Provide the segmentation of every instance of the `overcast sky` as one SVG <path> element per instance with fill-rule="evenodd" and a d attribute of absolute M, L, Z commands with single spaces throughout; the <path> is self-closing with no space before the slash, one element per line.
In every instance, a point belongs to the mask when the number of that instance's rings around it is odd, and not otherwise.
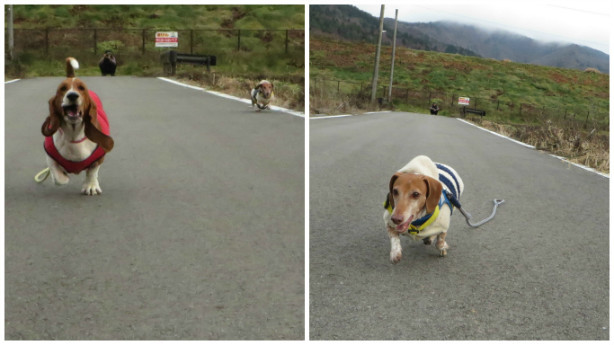
<path fill-rule="evenodd" d="M 377 5 L 373 2 L 363 3 L 359 1 L 355 3 L 358 8 L 379 18 L 381 4 L 385 5 L 385 17 L 394 19 L 395 9 L 399 9 L 399 21 L 412 22 L 429 22 L 443 20 L 453 20 L 459 22 L 477 24 L 486 28 L 502 29 L 523 35 L 540 41 L 553 42 L 575 43 L 597 49 L 609 54 L 610 36 L 613 27 L 612 6 L 613 0 L 583 0 L 579 1 L 557 0 L 546 1 L 538 0 L 516 0 L 512 1 L 504 0 L 478 1 L 445 1 L 441 0 L 417 1 L 410 0 L 381 2 Z"/>

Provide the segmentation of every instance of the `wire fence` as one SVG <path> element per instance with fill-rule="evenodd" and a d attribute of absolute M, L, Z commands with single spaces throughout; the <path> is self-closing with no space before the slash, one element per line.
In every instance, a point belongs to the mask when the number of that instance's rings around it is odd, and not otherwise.
<path fill-rule="evenodd" d="M 415 108 L 422 108 L 427 114 L 432 104 L 437 104 L 441 114 L 463 117 L 462 108 L 466 105 L 459 105 L 459 97 L 469 98 L 469 103 L 466 107 L 485 111 L 487 118 L 505 117 L 517 122 L 533 123 L 538 122 L 552 121 L 560 125 L 586 129 L 609 130 L 609 113 L 602 111 L 591 105 L 567 105 L 562 100 L 558 102 L 561 106 L 549 107 L 508 99 L 476 97 L 472 95 L 446 92 L 426 89 L 418 90 L 393 86 L 390 100 L 388 100 L 388 86 L 382 86 L 377 89 L 376 97 L 379 106 L 389 105 L 395 107 L 403 105 Z M 369 108 L 371 93 L 371 82 L 356 82 L 317 78 L 311 78 L 310 83 L 310 96 L 315 108 L 323 108 L 332 103 L 338 108 L 344 107 Z"/>
<path fill-rule="evenodd" d="M 197 54 L 216 55 L 222 58 L 240 52 L 264 52 L 268 54 L 280 54 L 304 57 L 305 34 L 303 29 L 262 30 L 216 29 L 181 30 L 145 29 L 80 28 L 61 29 L 57 28 L 47 28 L 45 29 L 14 29 L 14 45 L 13 52 L 15 57 L 30 55 L 52 59 L 62 59 L 68 56 L 79 56 L 79 59 L 88 62 L 95 62 L 105 50 L 112 50 L 117 57 L 149 58 L 158 59 L 161 52 L 168 48 L 155 48 L 155 32 L 160 31 L 178 31 L 179 42 L 176 51 L 189 54 Z M 5 53 L 9 49 L 5 42 Z M 5 29 L 5 36 L 9 33 Z"/>

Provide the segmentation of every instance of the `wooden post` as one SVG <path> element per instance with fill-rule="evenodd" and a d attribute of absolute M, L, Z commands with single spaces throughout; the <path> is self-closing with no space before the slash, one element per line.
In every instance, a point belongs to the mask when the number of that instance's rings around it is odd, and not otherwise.
<path fill-rule="evenodd" d="M 193 34 L 194 30 L 192 30 L 194 29 L 190 30 L 190 54 L 193 54 Z M 209 68 L 209 64 L 208 63 L 207 68 Z"/>
<path fill-rule="evenodd" d="M 380 50 L 381 46 L 383 26 L 384 20 L 384 11 L 385 7 L 382 3 L 381 8 L 379 26 L 378 43 L 376 49 L 374 68 L 371 91 L 371 104 L 375 104 L 377 89 L 377 82 L 379 70 Z"/>
<path fill-rule="evenodd" d="M 395 18 L 394 27 L 393 40 L 392 51 L 391 64 L 390 77 L 388 93 L 388 102 L 391 103 L 392 93 L 393 80 L 394 70 L 395 55 L 396 47 L 397 25 L 398 13 L 398 9 L 396 9 L 395 12 Z"/>
<path fill-rule="evenodd" d="M 13 60 L 14 56 L 14 28 L 13 23 L 14 19 L 13 10 L 13 5 L 9 5 L 8 12 L 9 12 L 8 31 L 8 58 L 9 60 Z"/>
<path fill-rule="evenodd" d="M 49 27 L 45 28 L 45 53 L 48 58 L 49 56 Z"/>

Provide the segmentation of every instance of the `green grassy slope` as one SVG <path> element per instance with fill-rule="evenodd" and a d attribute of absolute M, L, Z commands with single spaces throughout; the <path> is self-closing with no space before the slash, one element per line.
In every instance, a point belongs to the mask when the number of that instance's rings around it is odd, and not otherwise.
<path fill-rule="evenodd" d="M 112 49 L 116 54 L 124 75 L 154 75 L 160 73 L 159 54 L 163 49 L 154 47 L 153 39 L 155 31 L 179 31 L 179 52 L 217 55 L 218 66 L 214 67 L 217 73 L 246 76 L 254 71 L 265 75 L 282 76 L 289 75 L 294 77 L 304 75 L 304 5 L 238 5 L 234 6 L 194 5 L 14 5 L 14 16 L 16 61 L 7 64 L 7 74 L 21 77 L 57 74 L 57 61 L 68 55 L 77 56 L 85 67 L 81 74 L 97 73 L 95 63 L 105 49 Z M 285 30 L 290 30 L 287 49 Z M 143 38 L 145 38 L 145 48 L 143 52 Z"/>
<path fill-rule="evenodd" d="M 483 126 L 537 147 L 604 172 L 609 172 L 609 75 L 591 71 L 582 71 L 524 64 L 451 54 L 397 48 L 395 62 L 392 106 L 399 110 L 427 113 L 431 102 L 437 102 L 442 108 L 440 115 L 459 116 L 458 96 L 471 97 L 471 106 L 487 110 L 487 117 L 478 121 Z M 375 49 L 374 44 L 354 43 L 310 36 L 310 112 L 314 114 L 359 113 L 374 106 L 370 104 L 370 85 L 372 77 Z M 382 47 L 377 98 L 384 96 L 383 89 L 389 83 L 391 47 Z"/>
<path fill-rule="evenodd" d="M 605 125 L 609 116 L 609 76 L 597 73 L 524 64 L 435 52 L 420 51 L 401 48 L 396 53 L 394 87 L 445 93 L 451 95 L 472 97 L 481 101 L 481 107 L 499 107 L 499 112 L 492 112 L 488 116 L 501 116 L 512 122 L 521 120 L 516 117 L 521 103 L 535 108 L 556 109 L 561 117 L 565 116 L 565 109 L 582 114 L 586 114 L 582 109 L 591 110 L 591 118 Z M 331 40 L 324 38 L 310 37 L 310 79 L 320 78 L 363 83 L 369 86 L 372 76 L 375 45 Z M 387 85 L 389 79 L 391 47 L 382 47 L 379 80 L 380 85 Z"/>
<path fill-rule="evenodd" d="M 14 22 L 16 28 L 103 28 L 107 27 L 122 28 L 213 29 L 225 28 L 230 29 L 304 29 L 304 7 L 300 5 L 273 6 L 269 5 L 239 5 L 235 6 L 199 5 L 14 5 Z"/>

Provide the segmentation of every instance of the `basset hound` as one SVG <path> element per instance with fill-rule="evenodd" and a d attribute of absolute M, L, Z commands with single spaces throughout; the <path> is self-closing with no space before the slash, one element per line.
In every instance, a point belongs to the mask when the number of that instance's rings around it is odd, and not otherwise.
<path fill-rule="evenodd" d="M 415 240 L 422 239 L 425 244 L 430 244 L 436 239 L 436 247 L 440 252 L 440 256 L 446 256 L 449 247 L 445 240 L 448 229 L 453 208 L 452 204 L 448 199 L 447 192 L 459 200 L 464 188 L 463 182 L 456 171 L 447 165 L 433 162 L 429 157 L 421 155 L 416 157 L 392 176 L 389 183 L 389 192 L 384 206 L 385 210 L 383 217 L 391 243 L 390 259 L 391 263 L 398 263 L 402 257 L 402 252 L 399 235 L 402 234 L 410 237 Z"/>
<path fill-rule="evenodd" d="M 59 85 L 55 95 L 49 101 L 49 115 L 44 122 L 41 129 L 42 133 L 45 137 L 44 146 L 47 155 L 46 160 L 53 180 L 56 185 L 63 185 L 69 182 L 68 173 L 78 174 L 86 169 L 86 176 L 81 191 L 85 195 L 94 195 L 102 193 L 98 180 L 98 172 L 106 154 L 111 151 L 114 145 L 114 140 L 110 137 L 108 120 L 98 96 L 86 86 L 83 81 L 75 77 L 75 70 L 80 67 L 76 59 L 69 57 L 66 61 L 66 78 Z"/>
<path fill-rule="evenodd" d="M 274 96 L 273 91 L 274 87 L 272 83 L 266 80 L 262 80 L 256 87 L 251 90 L 251 97 L 252 107 L 257 106 L 259 110 L 267 109 L 270 102 L 273 100 Z"/>

